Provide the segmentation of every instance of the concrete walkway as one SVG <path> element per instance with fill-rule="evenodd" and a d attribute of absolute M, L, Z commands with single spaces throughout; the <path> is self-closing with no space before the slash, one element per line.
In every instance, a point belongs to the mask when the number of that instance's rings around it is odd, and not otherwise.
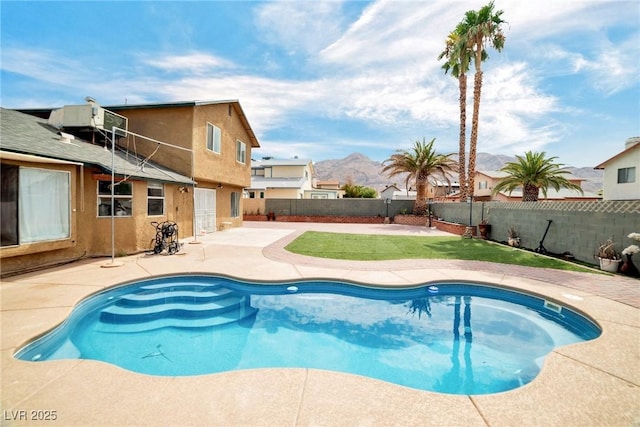
<path fill-rule="evenodd" d="M 107 259 L 84 260 L 63 266 L 4 279 L 0 285 L 1 317 L 2 425 L 85 425 L 106 426 L 141 425 L 159 426 L 332 425 L 356 426 L 421 425 L 508 426 L 512 425 L 579 426 L 618 426 L 640 425 L 640 281 L 617 276 L 567 272 L 488 263 L 445 260 L 408 260 L 373 262 L 327 260 L 290 254 L 283 247 L 302 232 L 309 229 L 334 232 L 432 235 L 444 233 L 422 227 L 383 225 L 244 222 L 245 226 L 197 238 L 196 244 L 187 240 L 180 254 L 171 256 L 142 254 L 118 259 L 124 266 L 104 269 Z M 411 389 L 368 378 L 314 369 L 259 369 L 190 377 L 157 377 L 133 373 L 105 363 L 88 360 L 66 360 L 35 363 L 16 360 L 12 356 L 16 349 L 66 319 L 73 305 L 90 294 L 115 284 L 171 273 L 219 273 L 251 280 L 291 280 L 309 278 L 334 278 L 387 286 L 403 286 L 436 281 L 474 281 L 527 290 L 574 307 L 595 319 L 603 329 L 603 335 L 594 341 L 558 348 L 545 359 L 543 370 L 533 382 L 511 392 L 474 396 L 452 396 Z M 34 421 L 33 416 L 45 416 L 55 411 L 55 421 Z"/>

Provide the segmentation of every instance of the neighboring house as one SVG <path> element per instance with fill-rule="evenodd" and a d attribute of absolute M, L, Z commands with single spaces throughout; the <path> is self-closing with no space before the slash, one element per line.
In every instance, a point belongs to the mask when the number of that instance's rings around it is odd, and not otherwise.
<path fill-rule="evenodd" d="M 417 193 L 416 191 L 412 190 L 407 191 L 406 189 L 404 190 L 399 189 L 396 185 L 389 185 L 380 192 L 380 198 L 384 200 L 415 200 Z"/>
<path fill-rule="evenodd" d="M 305 195 L 311 196 L 313 188 L 312 184 L 314 172 L 312 161 L 308 159 L 289 159 L 285 160 L 263 159 L 263 160 L 251 162 L 251 182 L 247 187 L 244 196 L 253 199 L 271 199 L 275 198 L 298 199 L 305 198 Z"/>
<path fill-rule="evenodd" d="M 339 181 L 335 180 L 327 180 L 323 181 L 313 179 L 313 188 L 310 190 L 305 190 L 303 198 L 308 199 L 335 199 L 340 198 L 344 196 L 344 191 L 340 189 Z"/>
<path fill-rule="evenodd" d="M 509 175 L 505 172 L 501 171 L 476 171 L 475 178 L 474 201 L 522 201 L 522 189 L 518 188 L 510 193 L 505 191 L 492 196 L 492 190 L 499 180 Z M 577 191 L 562 188 L 558 191 L 550 187 L 547 191 L 547 197 L 545 198 L 540 190 L 539 200 L 588 201 L 601 199 L 598 195 L 586 192 L 582 194 Z M 567 180 L 581 186 L 584 179 L 569 175 L 566 175 Z"/>
<path fill-rule="evenodd" d="M 451 194 L 459 190 L 459 184 L 455 182 L 448 183 L 443 181 L 439 181 L 434 182 L 429 182 L 427 185 L 427 199 L 433 201 L 444 201 Z M 417 192 L 411 188 L 402 190 L 398 188 L 394 183 L 393 185 L 387 186 L 380 194 L 382 199 L 403 200 L 415 200 Z"/>
<path fill-rule="evenodd" d="M 603 200 L 636 200 L 640 199 L 640 178 L 638 174 L 640 170 L 640 137 L 631 137 L 626 141 L 624 150 L 611 158 L 596 166 L 594 169 L 600 169 L 604 170 L 603 183 Z"/>
<path fill-rule="evenodd" d="M 117 254 L 138 252 L 151 249 L 156 230 L 149 222 L 171 220 L 179 222 L 179 233 L 190 233 L 193 202 L 187 191 L 195 184 L 190 177 L 167 168 L 123 150 L 112 153 L 110 144 L 98 141 L 89 142 L 51 125 L 48 120 L 16 111 L 0 108 L 1 212 L 1 245 L 2 275 L 90 256 L 104 256 L 112 254 L 112 217 L 111 178 L 114 171 L 114 246 Z"/>
<path fill-rule="evenodd" d="M 320 189 L 331 190 L 339 190 L 340 188 L 339 181 L 337 180 L 316 180 L 315 183 L 314 188 Z"/>
<path fill-rule="evenodd" d="M 198 183 L 194 193 L 195 230 L 186 230 L 189 235 L 213 232 L 226 226 L 242 226 L 242 200 L 243 190 L 251 185 L 251 166 L 250 162 L 252 149 L 259 147 L 259 143 L 238 100 L 220 101 L 194 101 L 156 104 L 124 105 L 104 107 L 128 118 L 129 131 L 180 146 L 183 150 L 169 148 L 133 137 L 120 140 L 119 144 L 151 158 L 158 163 L 192 178 Z"/>

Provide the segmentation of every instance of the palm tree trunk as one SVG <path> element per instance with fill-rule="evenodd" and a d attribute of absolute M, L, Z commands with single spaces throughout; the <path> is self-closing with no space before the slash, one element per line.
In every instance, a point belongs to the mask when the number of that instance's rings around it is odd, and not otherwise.
<path fill-rule="evenodd" d="M 459 93 L 460 115 L 459 144 L 459 186 L 460 202 L 465 202 L 467 197 L 466 176 L 466 155 L 465 151 L 466 147 L 466 125 L 467 79 L 466 74 L 461 72 L 459 76 Z"/>
<path fill-rule="evenodd" d="M 426 197 L 426 185 L 427 181 L 426 177 L 418 176 L 416 180 L 416 200 L 414 206 L 414 215 L 426 215 L 428 208 Z"/>
<path fill-rule="evenodd" d="M 470 140 L 468 175 L 467 185 L 468 191 L 468 196 L 473 198 L 474 194 L 476 157 L 478 133 L 479 115 L 481 92 L 483 72 L 477 67 L 474 79 L 474 104 L 472 120 L 472 130 Z"/>
<path fill-rule="evenodd" d="M 537 186 L 530 184 L 525 184 L 523 190 L 522 202 L 523 201 L 538 201 L 539 192 L 539 188 Z"/>

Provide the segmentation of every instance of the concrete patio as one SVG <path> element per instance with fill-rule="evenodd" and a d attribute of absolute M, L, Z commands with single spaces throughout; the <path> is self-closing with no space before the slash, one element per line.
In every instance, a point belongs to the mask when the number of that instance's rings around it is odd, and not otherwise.
<path fill-rule="evenodd" d="M 2 425 L 120 426 L 137 425 L 162 426 L 255 426 L 262 425 L 295 426 L 318 425 L 345 426 L 429 425 L 480 426 L 640 426 L 640 281 L 619 276 L 538 269 L 510 265 L 450 260 L 408 260 L 373 262 L 328 260 L 296 255 L 283 250 L 285 245 L 306 230 L 417 235 L 441 235 L 439 231 L 413 226 L 260 222 L 245 222 L 245 226 L 186 240 L 182 251 L 174 256 L 141 254 L 117 259 L 122 267 L 103 268 L 111 259 L 92 259 L 3 279 L 0 285 L 1 317 L 1 394 Z M 134 373 L 105 363 L 88 360 L 65 360 L 35 363 L 16 360 L 12 355 L 19 347 L 65 320 L 74 305 L 90 294 L 119 283 L 171 273 L 220 273 L 245 279 L 286 280 L 309 278 L 333 278 L 387 286 L 403 286 L 436 281 L 473 281 L 526 290 L 569 305 L 591 316 L 604 329 L 601 338 L 557 349 L 546 358 L 543 369 L 534 381 L 516 390 L 490 395 L 465 396 L 431 393 L 354 375 L 311 369 L 259 369 L 190 377 L 158 377 Z M 32 417 L 45 415 L 46 411 L 55 411 L 55 420 L 39 421 Z"/>

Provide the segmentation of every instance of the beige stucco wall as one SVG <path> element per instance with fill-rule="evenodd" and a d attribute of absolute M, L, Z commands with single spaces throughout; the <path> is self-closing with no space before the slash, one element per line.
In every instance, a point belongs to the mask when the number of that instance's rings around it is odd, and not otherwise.
<path fill-rule="evenodd" d="M 116 256 L 150 250 L 153 246 L 151 240 L 155 238 L 156 231 L 151 222 L 175 221 L 178 225 L 180 239 L 193 236 L 192 227 L 193 220 L 192 201 L 193 194 L 191 189 L 187 192 L 180 192 L 180 185 L 170 184 L 165 184 L 165 211 L 163 216 L 147 216 L 147 182 L 140 180 L 129 180 L 133 185 L 132 216 L 114 217 L 114 240 Z M 91 177 L 89 187 L 86 192 L 87 208 L 86 222 L 92 227 L 93 231 L 88 243 L 89 253 L 94 256 L 111 256 L 111 217 L 99 217 L 97 202 L 97 180 Z"/>
<path fill-rule="evenodd" d="M 59 260 L 70 260 L 81 257 L 86 250 L 83 240 L 79 238 L 79 231 L 82 220 L 82 213 L 79 208 L 80 200 L 76 193 L 79 186 L 80 166 L 32 162 L 15 161 L 3 159 L 2 163 L 34 168 L 38 168 L 51 170 L 66 171 L 70 173 L 70 204 L 71 208 L 70 217 L 70 237 L 58 240 L 25 244 L 17 246 L 9 246 L 0 248 L 0 256 L 3 275 L 17 270 L 33 268 L 39 265 L 49 264 Z"/>
<path fill-rule="evenodd" d="M 129 118 L 129 130 L 157 140 L 193 150 L 193 153 L 181 150 L 161 147 L 153 157 L 154 161 L 187 176 L 194 176 L 198 187 L 216 189 L 216 228 L 220 229 L 224 223 L 231 222 L 233 226 L 241 226 L 242 216 L 231 218 L 231 192 L 239 192 L 241 197 L 244 188 L 250 185 L 252 142 L 234 102 L 214 104 L 174 106 L 147 108 L 128 108 L 115 111 Z M 207 149 L 207 126 L 208 122 L 221 129 L 221 151 L 217 153 Z M 241 163 L 236 160 L 236 144 L 238 140 L 245 143 L 246 151 L 245 163 Z M 148 141 L 141 141 L 139 137 L 137 141 L 138 152 L 143 145 L 145 155 L 154 151 L 158 144 Z M 240 215 L 243 211 L 243 200 L 240 196 Z"/>
<path fill-rule="evenodd" d="M 197 183 L 203 181 L 217 184 L 219 183 L 245 187 L 250 185 L 251 140 L 235 107 L 231 104 L 217 104 L 173 106 L 151 108 L 138 108 L 114 109 L 128 118 L 130 131 L 153 139 L 182 147 L 193 151 L 193 162 L 191 152 L 163 146 L 153 156 L 152 160 L 186 176 L 195 176 Z M 207 133 L 207 122 L 217 126 L 221 129 L 221 153 L 216 153 L 206 148 Z M 139 154 L 148 155 L 156 149 L 159 144 L 136 137 L 136 148 Z M 239 139 L 246 144 L 246 162 L 242 163 L 236 161 L 236 143 Z M 133 137 L 119 141 L 121 146 L 127 144 L 133 149 Z"/>
<path fill-rule="evenodd" d="M 111 256 L 111 217 L 98 217 L 97 188 L 98 178 L 107 179 L 106 175 L 99 175 L 99 170 L 84 167 L 82 176 L 80 166 L 11 162 L 25 166 L 71 171 L 71 237 L 68 239 L 2 248 L 0 254 L 3 275 L 86 257 Z M 147 181 L 131 180 L 133 186 L 132 217 L 115 217 L 115 256 L 151 250 L 151 240 L 155 235 L 155 229 L 150 223 L 154 221 L 162 222 L 168 219 L 178 223 L 180 239 L 193 235 L 193 216 L 192 203 L 193 191 L 181 185 L 165 184 L 165 216 L 147 216 Z"/>
<path fill-rule="evenodd" d="M 260 214 L 264 215 L 266 212 L 265 206 L 266 204 L 266 199 L 252 198 L 246 198 L 242 200 L 244 204 L 243 214 L 251 214 L 260 215 Z"/>
<path fill-rule="evenodd" d="M 128 118 L 129 131 L 168 144 L 190 149 L 192 144 L 193 107 L 169 107 L 163 108 L 113 110 Z M 161 145 L 150 160 L 186 176 L 192 177 L 192 152 Z M 118 144 L 144 157 L 151 155 L 158 148 L 158 144 L 141 137 L 130 136 L 126 138 L 120 138 Z"/>
<path fill-rule="evenodd" d="M 265 194 L 265 199 L 282 198 L 287 199 L 285 198 L 297 199 L 302 198 L 303 194 L 301 189 L 297 189 L 293 188 L 294 189 L 266 189 Z"/>

